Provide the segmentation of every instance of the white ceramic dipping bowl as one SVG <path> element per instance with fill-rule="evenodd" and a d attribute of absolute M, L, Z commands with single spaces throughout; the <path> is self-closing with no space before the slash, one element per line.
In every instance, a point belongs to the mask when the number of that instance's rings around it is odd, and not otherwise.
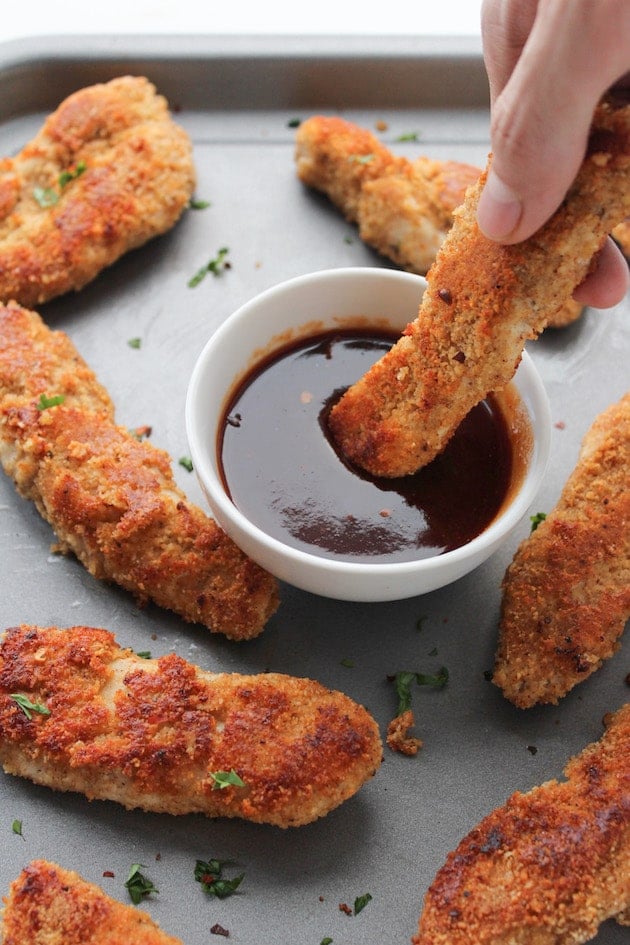
<path fill-rule="evenodd" d="M 265 533 L 243 515 L 226 494 L 220 474 L 216 452 L 218 428 L 229 397 L 254 366 L 271 353 L 290 342 L 332 328 L 373 325 L 400 331 L 415 317 L 426 283 L 422 277 L 394 270 L 371 268 L 338 268 L 300 276 L 266 290 L 233 313 L 213 334 L 200 354 L 190 379 L 186 404 L 186 428 L 194 469 L 215 519 L 243 551 L 278 578 L 307 591 L 335 599 L 355 601 L 389 601 L 421 595 L 453 582 L 480 565 L 501 545 L 529 510 L 545 473 L 551 437 L 551 417 L 546 393 L 531 359 L 525 353 L 511 386 L 512 400 L 518 402 L 519 425 L 532 428 L 520 476 L 498 514 L 483 532 L 465 545 L 433 557 L 397 563 L 362 563 L 328 558 L 298 550 Z"/>

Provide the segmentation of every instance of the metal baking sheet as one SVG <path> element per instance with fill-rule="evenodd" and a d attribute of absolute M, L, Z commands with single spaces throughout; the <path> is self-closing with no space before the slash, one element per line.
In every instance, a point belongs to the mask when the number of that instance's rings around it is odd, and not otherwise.
<path fill-rule="evenodd" d="M 23 622 L 66 626 L 79 623 L 110 628 L 122 644 L 157 655 L 173 651 L 207 669 L 252 673 L 270 670 L 311 677 L 366 704 L 384 731 L 397 706 L 389 675 L 404 669 L 432 672 L 444 664 L 451 675 L 446 689 L 413 691 L 418 733 L 425 745 L 415 759 L 385 751 L 382 768 L 357 796 L 315 824 L 287 831 L 240 822 L 152 815 L 54 792 L 12 777 L 0 776 L 1 893 L 30 859 L 43 856 L 75 869 L 122 901 L 128 901 L 123 884 L 131 863 L 141 863 L 160 892 L 143 905 L 165 930 L 191 945 L 207 945 L 215 922 L 226 928 L 233 943 L 271 942 L 316 945 L 329 936 L 336 945 L 406 942 L 415 931 L 424 893 L 447 854 L 480 819 L 514 792 L 560 776 L 567 758 L 602 733 L 601 718 L 629 698 L 630 638 L 603 668 L 554 707 L 517 711 L 487 679 L 496 643 L 501 577 L 530 522 L 524 521 L 505 547 L 469 577 L 429 595 L 388 604 L 356 604 L 319 598 L 283 585 L 281 607 L 258 640 L 237 645 L 153 607 L 139 609 L 128 594 L 92 579 L 75 560 L 50 553 L 55 536 L 4 476 L 0 480 L 1 627 Z M 0 153 L 13 154 L 36 132 L 45 114 L 76 88 L 126 73 L 146 74 L 166 96 L 193 140 L 198 179 L 197 196 L 212 202 L 206 211 L 188 212 L 172 232 L 125 257 L 84 290 L 52 302 L 39 310 L 49 325 L 66 331 L 116 400 L 120 424 L 153 427 L 152 441 L 172 453 L 178 481 L 192 499 L 203 504 L 196 479 L 176 462 L 188 452 L 184 428 L 185 390 L 195 359 L 212 331 L 241 303 L 280 280 L 321 268 L 388 264 L 359 242 L 355 230 L 322 198 L 302 187 L 295 177 L 291 121 L 319 112 L 342 115 L 373 130 L 385 121 L 384 141 L 411 158 L 420 154 L 484 164 L 488 149 L 487 86 L 477 41 L 409 37 L 377 39 L 190 37 L 174 38 L 49 38 L 0 45 Z M 576 458 L 580 439 L 598 412 L 625 393 L 630 359 L 630 305 L 627 299 L 612 311 L 587 311 L 578 323 L 562 331 L 548 331 L 529 348 L 549 392 L 555 424 L 549 473 L 532 512 L 551 509 Z M 231 860 L 246 875 L 238 894 L 223 901 L 207 898 L 192 877 L 195 859 Z M 186 281 L 223 246 L 229 246 L 232 269 L 190 290 Z M 595 938 L 598 945 L 628 943 L 628 931 L 610 921 Z M 348 917 L 338 907 L 368 892 L 373 898 L 359 915 Z M 15 819 L 23 821 L 23 837 L 11 832 Z M 396 138 L 413 133 L 418 141 L 401 143 Z M 141 337 L 140 350 L 126 342 Z"/>

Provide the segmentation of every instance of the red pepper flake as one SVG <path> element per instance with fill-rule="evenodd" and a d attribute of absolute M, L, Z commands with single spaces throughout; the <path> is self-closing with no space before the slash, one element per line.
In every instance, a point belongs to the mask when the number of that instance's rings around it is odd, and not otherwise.
<path fill-rule="evenodd" d="M 115 878 L 115 874 L 113 871 L 107 870 L 102 873 L 104 878 Z"/>
<path fill-rule="evenodd" d="M 217 923 L 210 928 L 210 933 L 214 935 L 219 935 L 225 937 L 229 937 L 229 931 L 223 927 L 218 923 Z"/>
<path fill-rule="evenodd" d="M 453 301 L 451 292 L 448 289 L 440 288 L 437 293 L 440 299 L 445 303 L 449 305 L 453 303 L 451 302 Z"/>
<path fill-rule="evenodd" d="M 559 421 L 554 424 L 554 425 L 556 429 L 563 430 L 565 429 L 566 425 L 564 421 Z"/>
<path fill-rule="evenodd" d="M 465 355 L 463 351 L 458 351 L 453 357 L 453 359 L 459 363 L 464 363 L 466 359 Z"/>
<path fill-rule="evenodd" d="M 352 915 L 352 910 L 350 906 L 349 906 L 345 903 L 340 903 L 339 906 L 339 910 L 343 912 L 344 914 L 348 915 Z"/>

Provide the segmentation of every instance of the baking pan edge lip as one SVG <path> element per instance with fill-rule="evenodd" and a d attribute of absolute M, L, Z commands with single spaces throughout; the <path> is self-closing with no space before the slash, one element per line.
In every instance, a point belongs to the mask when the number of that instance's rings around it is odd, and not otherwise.
<path fill-rule="evenodd" d="M 82 60 L 116 58 L 176 59 L 184 57 L 207 58 L 232 56 L 292 58 L 353 57 L 370 57 L 396 59 L 454 57 L 458 59 L 478 59 L 482 57 L 481 38 L 476 36 L 411 35 L 389 36 L 356 35 L 338 36 L 320 34 L 306 35 L 288 35 L 183 34 L 172 35 L 156 34 L 55 34 L 21 38 L 0 42 L 0 70 L 12 69 L 44 60 Z"/>

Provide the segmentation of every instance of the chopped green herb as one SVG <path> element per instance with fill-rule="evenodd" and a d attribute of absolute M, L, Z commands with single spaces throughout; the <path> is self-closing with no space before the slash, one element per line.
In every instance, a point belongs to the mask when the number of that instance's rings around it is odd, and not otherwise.
<path fill-rule="evenodd" d="M 214 782 L 211 790 L 223 789 L 231 785 L 239 787 L 245 787 L 245 783 L 233 769 L 228 772 L 224 771 L 220 771 L 210 772 L 210 776 Z"/>
<path fill-rule="evenodd" d="M 152 894 L 159 892 L 150 880 L 145 877 L 140 871 L 144 864 L 133 864 L 131 868 L 127 879 L 124 884 L 129 893 L 130 898 L 135 905 L 139 904 L 143 898 L 147 897 Z"/>
<path fill-rule="evenodd" d="M 211 202 L 204 200 L 191 197 L 189 201 L 189 208 L 193 210 L 201 210 L 206 209 L 211 206 Z"/>
<path fill-rule="evenodd" d="M 361 155 L 351 155 L 348 157 L 348 161 L 357 163 L 362 164 L 368 164 L 374 160 L 375 155 L 372 153 Z"/>
<path fill-rule="evenodd" d="M 12 821 L 12 832 L 17 835 L 24 839 L 23 835 L 22 826 L 22 821 L 18 819 Z"/>
<path fill-rule="evenodd" d="M 443 666 L 437 674 L 433 675 L 407 671 L 401 671 L 395 674 L 394 681 L 399 701 L 397 714 L 400 715 L 407 711 L 411 708 L 412 697 L 411 696 L 411 686 L 414 681 L 419 685 L 426 685 L 438 688 L 442 687 L 448 682 L 448 670 Z"/>
<path fill-rule="evenodd" d="M 534 515 L 530 516 L 531 526 L 531 532 L 534 532 L 537 528 L 547 517 L 546 513 L 542 512 L 539 512 Z"/>
<path fill-rule="evenodd" d="M 344 238 L 344 242 L 349 245 L 351 245 L 355 243 L 354 239 L 350 236 L 346 235 Z"/>
<path fill-rule="evenodd" d="M 59 195 L 54 189 L 50 188 L 35 187 L 33 190 L 33 197 L 41 208 L 47 208 L 55 205 L 59 199 Z"/>
<path fill-rule="evenodd" d="M 416 624 L 416 628 L 419 632 L 423 629 L 423 625 L 426 620 L 428 619 L 427 615 L 422 615 L 417 619 Z"/>
<path fill-rule="evenodd" d="M 36 186 L 33 190 L 33 196 L 40 207 L 45 208 L 53 206 L 59 201 L 60 195 L 60 191 L 71 181 L 82 175 L 88 167 L 84 161 L 80 161 L 72 169 L 61 172 L 58 177 L 57 181 L 59 190 L 49 187 L 44 188 Z"/>
<path fill-rule="evenodd" d="M 342 658 L 340 661 L 341 665 L 347 668 L 354 668 L 354 661 L 348 658 Z"/>
<path fill-rule="evenodd" d="M 192 460 L 188 457 L 184 456 L 179 459 L 179 465 L 186 469 L 189 473 L 193 471 L 193 465 Z"/>
<path fill-rule="evenodd" d="M 434 647 L 429 653 L 428 655 L 434 657 L 432 656 L 436 656 L 438 653 L 438 648 L 436 647 Z"/>
<path fill-rule="evenodd" d="M 65 395 L 59 395 L 48 397 L 42 393 L 36 407 L 41 411 L 62 404 L 65 400 Z"/>
<path fill-rule="evenodd" d="M 209 272 L 218 277 L 224 269 L 230 268 L 230 264 L 225 258 L 230 250 L 226 247 L 223 247 L 218 250 L 217 256 L 211 260 L 194 275 L 188 282 L 188 286 L 192 288 L 196 287 L 206 276 Z"/>
<path fill-rule="evenodd" d="M 320 944 L 321 945 L 332 945 L 333 941 L 334 940 L 330 937 L 327 937 L 323 938 Z"/>
<path fill-rule="evenodd" d="M 137 651 L 136 655 L 140 658 L 145 659 L 150 659 L 151 657 L 151 652 L 149 651 Z"/>
<path fill-rule="evenodd" d="M 135 337 L 130 339 L 129 339 L 127 343 L 129 347 L 136 349 L 140 349 L 142 342 L 140 337 Z"/>
<path fill-rule="evenodd" d="M 419 137 L 418 132 L 411 132 L 409 133 L 405 133 L 398 136 L 395 140 L 397 142 L 414 142 L 418 141 Z"/>
<path fill-rule="evenodd" d="M 372 899 L 371 894 L 365 893 L 355 899 L 354 906 L 354 916 L 358 915 Z"/>
<path fill-rule="evenodd" d="M 47 716 L 51 714 L 50 710 L 40 702 L 34 703 L 25 695 L 18 693 L 10 694 L 10 698 L 13 699 L 24 713 L 28 719 L 32 719 L 32 713 L 35 712 Z"/>
<path fill-rule="evenodd" d="M 61 173 L 58 178 L 59 185 L 62 189 L 71 181 L 77 178 L 83 174 L 87 167 L 85 161 L 79 161 L 73 169 Z"/>
<path fill-rule="evenodd" d="M 223 868 L 227 862 L 214 859 L 208 861 L 197 860 L 194 872 L 195 880 L 201 884 L 208 895 L 214 896 L 220 899 L 226 898 L 235 892 L 244 878 L 244 873 L 231 879 L 223 879 L 222 874 Z"/>
<path fill-rule="evenodd" d="M 294 119 L 290 119 L 287 123 L 287 127 L 291 128 L 295 128 L 299 127 L 301 123 L 301 119 L 299 118 L 292 118 Z"/>

